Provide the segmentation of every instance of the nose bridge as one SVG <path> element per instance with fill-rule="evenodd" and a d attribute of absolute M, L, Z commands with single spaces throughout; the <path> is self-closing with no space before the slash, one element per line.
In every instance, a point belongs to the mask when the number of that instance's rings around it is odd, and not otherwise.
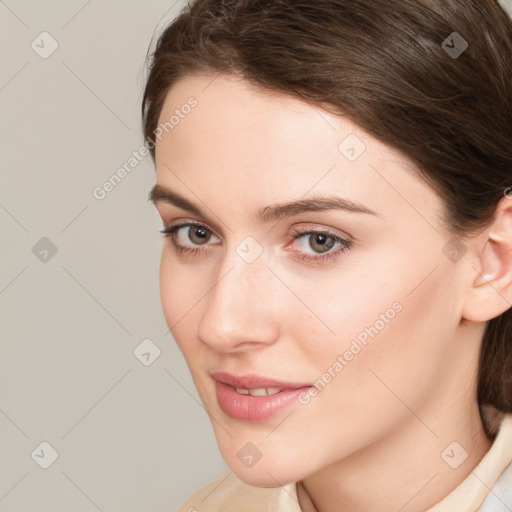
<path fill-rule="evenodd" d="M 230 350 L 243 343 L 272 343 L 278 335 L 278 320 L 272 312 L 271 290 L 268 286 L 271 274 L 265 263 L 265 259 L 261 256 L 252 261 L 244 258 L 245 253 L 240 254 L 236 249 L 231 249 L 230 253 L 224 256 L 223 262 L 218 268 L 217 278 L 205 300 L 205 304 L 199 327 L 199 336 L 207 343 L 219 349 Z M 247 248 L 242 245 L 242 249 Z"/>

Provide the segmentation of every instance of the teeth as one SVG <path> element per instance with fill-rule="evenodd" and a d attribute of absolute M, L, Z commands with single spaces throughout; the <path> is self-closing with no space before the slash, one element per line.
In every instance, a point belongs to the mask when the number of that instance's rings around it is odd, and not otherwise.
<path fill-rule="evenodd" d="M 236 388 L 235 386 L 235 389 L 239 394 L 255 396 L 259 396 L 272 395 L 276 394 L 283 390 L 279 389 L 281 388 L 256 388 L 252 389 Z"/>
<path fill-rule="evenodd" d="M 266 388 L 257 388 L 253 389 L 249 389 L 249 394 L 252 396 L 263 396 L 267 395 L 267 393 Z"/>

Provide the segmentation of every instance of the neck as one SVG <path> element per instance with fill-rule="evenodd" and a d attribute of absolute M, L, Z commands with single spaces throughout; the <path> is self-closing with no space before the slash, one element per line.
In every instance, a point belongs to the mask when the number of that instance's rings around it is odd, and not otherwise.
<path fill-rule="evenodd" d="M 466 345 L 459 350 L 455 341 L 452 361 L 447 361 L 448 370 L 422 406 L 411 413 L 399 428 L 386 434 L 364 449 L 305 478 L 298 486 L 300 503 L 305 512 L 370 512 L 377 510 L 381 512 L 422 512 L 439 502 L 462 482 L 472 471 L 491 447 L 493 441 L 486 436 L 476 399 L 476 382 L 465 387 L 461 383 L 476 379 L 478 364 L 478 343 L 471 344 L 466 337 Z"/>

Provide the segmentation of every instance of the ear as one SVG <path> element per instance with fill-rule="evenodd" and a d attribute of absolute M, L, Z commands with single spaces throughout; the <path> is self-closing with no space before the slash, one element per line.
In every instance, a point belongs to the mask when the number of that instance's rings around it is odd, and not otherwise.
<path fill-rule="evenodd" d="M 495 220 L 478 237 L 478 253 L 477 265 L 472 265 L 471 271 L 475 273 L 475 278 L 471 286 L 462 311 L 462 317 L 470 321 L 483 322 L 493 319 L 512 307 L 512 196 L 505 196 L 497 206 Z"/>

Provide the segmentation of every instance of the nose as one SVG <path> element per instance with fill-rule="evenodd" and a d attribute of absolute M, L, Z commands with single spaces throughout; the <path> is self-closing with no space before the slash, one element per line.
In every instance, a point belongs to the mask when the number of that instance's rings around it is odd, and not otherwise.
<path fill-rule="evenodd" d="M 198 334 L 201 340 L 216 351 L 227 353 L 262 348 L 276 342 L 280 333 L 280 319 L 275 278 L 266 265 L 263 257 L 252 263 L 244 262 L 233 250 L 232 255 L 225 258 L 210 291 L 204 299 L 202 315 L 198 328 Z"/>

